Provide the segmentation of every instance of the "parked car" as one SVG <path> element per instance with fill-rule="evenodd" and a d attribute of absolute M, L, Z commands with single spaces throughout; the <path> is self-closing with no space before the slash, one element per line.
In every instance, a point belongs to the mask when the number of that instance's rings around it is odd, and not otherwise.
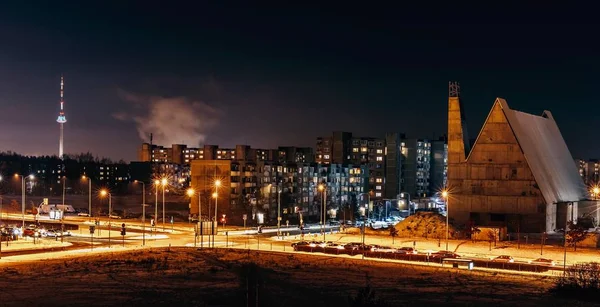
<path fill-rule="evenodd" d="M 455 258 L 459 258 L 461 257 L 457 254 L 451 251 L 439 251 L 434 253 L 433 253 L 430 255 L 432 259 Z"/>
<path fill-rule="evenodd" d="M 551 266 L 555 266 L 556 263 L 553 260 L 544 258 L 537 258 L 539 259 L 531 260 L 529 262 L 530 264 L 539 265 Z"/>
<path fill-rule="evenodd" d="M 376 246 L 378 247 L 374 247 L 370 250 L 376 252 L 380 252 L 393 253 L 397 251 L 397 249 L 391 247 L 385 246 Z"/>
<path fill-rule="evenodd" d="M 397 250 L 398 253 L 412 254 L 416 254 L 418 253 L 417 250 L 411 247 L 402 247 Z"/>
<path fill-rule="evenodd" d="M 56 230 L 51 229 L 46 231 L 46 236 L 49 237 L 60 237 L 61 235 L 61 233 L 60 232 Z"/>
<path fill-rule="evenodd" d="M 510 263 L 514 262 L 514 258 L 508 255 L 502 255 L 497 257 L 496 257 L 491 260 L 493 262 L 503 262 Z"/>

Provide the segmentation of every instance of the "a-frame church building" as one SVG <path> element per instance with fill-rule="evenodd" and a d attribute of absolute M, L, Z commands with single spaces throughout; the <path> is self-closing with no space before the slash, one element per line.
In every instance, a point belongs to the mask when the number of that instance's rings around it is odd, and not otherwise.
<path fill-rule="evenodd" d="M 451 83 L 448 105 L 448 161 L 449 217 L 459 224 L 468 225 L 508 227 L 508 231 L 516 231 L 517 226 L 523 232 L 539 233 L 544 232 L 552 232 L 563 227 L 566 222 L 584 211 L 595 210 L 596 203 L 587 201 L 587 191 L 565 142 L 550 111 L 544 111 L 541 116 L 529 114 L 511 109 L 503 98 L 497 98 L 472 148 L 469 145 L 463 106 L 460 97 L 460 91 L 457 83 Z"/>

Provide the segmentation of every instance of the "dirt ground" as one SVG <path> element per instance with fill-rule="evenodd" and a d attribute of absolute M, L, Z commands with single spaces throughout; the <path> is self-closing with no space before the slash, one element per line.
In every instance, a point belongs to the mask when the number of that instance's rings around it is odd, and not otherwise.
<path fill-rule="evenodd" d="M 350 306 L 351 299 L 369 283 L 375 296 L 391 306 L 419 305 L 440 306 L 515 306 L 562 305 L 579 306 L 594 306 L 588 303 L 560 300 L 546 293 L 554 281 L 549 277 L 503 275 L 442 268 L 417 267 L 408 265 L 375 262 L 357 259 L 345 259 L 323 256 L 294 255 L 238 250 L 199 251 L 191 248 L 171 248 L 77 257 L 69 260 L 47 260 L 0 267 L 0 279 L 4 287 L 0 294 L 0 301 L 2 306 L 114 306 L 118 305 L 139 306 L 255 306 L 246 304 L 247 299 L 257 302 L 254 294 L 258 293 L 259 306 Z M 256 263 L 259 267 L 252 274 L 246 263 Z"/>

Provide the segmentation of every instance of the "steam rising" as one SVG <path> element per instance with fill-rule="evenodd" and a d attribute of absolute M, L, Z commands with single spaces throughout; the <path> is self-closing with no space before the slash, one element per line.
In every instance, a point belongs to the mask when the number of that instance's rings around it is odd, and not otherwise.
<path fill-rule="evenodd" d="M 216 109 L 203 102 L 197 101 L 192 101 L 184 97 L 167 98 L 163 97 L 150 97 L 146 98 L 127 93 L 122 93 L 122 98 L 134 104 L 136 113 L 130 114 L 123 112 L 119 112 L 112 115 L 115 119 L 126 121 L 132 121 L 136 123 L 138 133 L 140 138 L 146 142 L 150 142 L 150 133 L 153 133 L 153 143 L 168 146 L 172 144 L 186 144 L 192 146 L 197 146 L 203 143 L 206 139 L 208 130 L 217 124 L 218 120 L 218 113 Z"/>

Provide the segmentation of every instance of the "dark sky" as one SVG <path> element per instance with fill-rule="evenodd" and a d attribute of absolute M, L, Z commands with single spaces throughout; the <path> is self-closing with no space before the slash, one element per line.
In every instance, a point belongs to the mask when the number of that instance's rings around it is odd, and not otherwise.
<path fill-rule="evenodd" d="M 66 99 L 65 152 L 74 153 L 90 151 L 97 155 L 134 161 L 141 137 L 152 131 L 164 145 L 182 142 L 231 146 L 241 143 L 263 148 L 281 145 L 314 146 L 316 136 L 329 135 L 332 130 L 346 130 L 362 136 L 381 136 L 388 131 L 405 132 L 411 137 L 437 137 L 446 131 L 447 85 L 450 80 L 460 81 L 471 137 L 475 137 L 497 96 L 505 98 L 513 109 L 539 114 L 545 109 L 552 111 L 574 157 L 600 157 L 600 143 L 593 141 L 600 112 L 598 85 L 600 62 L 598 26 L 586 23 L 585 9 L 535 7 L 521 4 L 517 7 L 454 6 L 421 8 L 404 6 L 349 6 L 287 7 L 282 4 L 254 7 L 226 2 L 221 6 L 147 1 L 140 2 L 114 1 L 97 5 L 90 1 L 28 2 L 24 4 L 0 3 L 0 151 L 11 150 L 26 154 L 57 154 L 58 146 L 59 74 L 66 76 Z"/>

